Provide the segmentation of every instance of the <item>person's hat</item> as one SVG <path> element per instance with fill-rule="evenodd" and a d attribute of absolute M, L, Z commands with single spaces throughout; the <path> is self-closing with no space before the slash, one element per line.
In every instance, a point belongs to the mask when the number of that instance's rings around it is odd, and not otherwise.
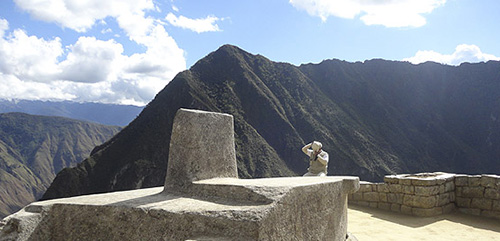
<path fill-rule="evenodd" d="M 315 151 L 317 151 L 321 149 L 322 148 L 322 144 L 321 143 L 317 141 L 313 141 L 312 145 L 312 149 Z"/>

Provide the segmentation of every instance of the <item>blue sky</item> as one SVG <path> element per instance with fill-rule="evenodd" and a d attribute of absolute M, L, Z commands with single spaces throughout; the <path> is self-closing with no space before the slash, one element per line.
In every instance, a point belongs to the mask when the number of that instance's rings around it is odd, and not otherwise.
<path fill-rule="evenodd" d="M 297 65 L 334 58 L 354 62 L 376 58 L 409 61 L 415 64 L 431 61 L 452 65 L 457 65 L 463 62 L 477 62 L 500 59 L 500 13 L 500 1 L 494 0 L 269 0 L 86 0 L 1 0 L 0 5 L 0 99 L 68 100 L 141 105 L 148 103 L 179 71 L 187 69 L 197 61 L 224 44 L 236 45 L 252 53 L 263 55 L 274 61 L 287 62 Z"/>

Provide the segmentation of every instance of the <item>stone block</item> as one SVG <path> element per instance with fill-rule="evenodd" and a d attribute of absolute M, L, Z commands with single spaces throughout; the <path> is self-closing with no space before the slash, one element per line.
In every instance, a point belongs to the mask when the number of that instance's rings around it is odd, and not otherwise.
<path fill-rule="evenodd" d="M 359 192 L 372 192 L 373 190 L 372 188 L 373 184 L 368 182 L 360 181 L 360 187 L 358 191 Z"/>
<path fill-rule="evenodd" d="M 439 194 L 437 197 L 438 201 L 437 202 L 437 206 L 443 206 L 448 204 L 451 202 L 450 198 L 450 194 L 448 193 L 442 193 L 444 194 Z"/>
<path fill-rule="evenodd" d="M 359 201 L 363 200 L 363 193 L 357 192 L 355 193 L 353 193 L 352 196 L 351 200 L 355 201 Z"/>
<path fill-rule="evenodd" d="M 387 210 L 391 210 L 391 204 L 383 202 L 382 202 L 378 204 L 378 208 L 380 209 Z"/>
<path fill-rule="evenodd" d="M 437 184 L 437 180 L 434 178 L 424 178 L 418 179 L 420 178 L 414 178 L 416 179 L 412 179 L 412 185 L 417 186 L 433 186 Z"/>
<path fill-rule="evenodd" d="M 492 201 L 491 199 L 481 198 L 473 198 L 471 204 L 471 208 L 474 208 L 486 210 L 491 210 L 492 208 Z"/>
<path fill-rule="evenodd" d="M 354 202 L 354 203 L 361 206 L 366 206 L 366 207 L 370 206 L 370 203 L 366 201 L 358 201 Z"/>
<path fill-rule="evenodd" d="M 463 195 L 463 187 L 461 186 L 456 186 L 455 188 L 455 192 L 457 197 L 462 197 Z"/>
<path fill-rule="evenodd" d="M 446 179 L 438 178 L 436 180 L 436 184 L 439 185 L 441 185 L 445 183 L 446 181 Z"/>
<path fill-rule="evenodd" d="M 492 206 L 492 210 L 496 211 L 500 211 L 500 200 L 493 200 Z"/>
<path fill-rule="evenodd" d="M 378 193 L 379 195 L 379 201 L 382 202 L 388 202 L 387 193 Z"/>
<path fill-rule="evenodd" d="M 379 193 L 377 192 L 366 192 L 364 193 L 363 194 L 363 200 L 365 201 L 374 202 L 378 202 L 379 200 Z"/>
<path fill-rule="evenodd" d="M 414 194 L 415 192 L 415 187 L 413 186 L 402 186 L 402 192 L 406 194 Z"/>
<path fill-rule="evenodd" d="M 401 212 L 401 205 L 399 204 L 391 204 L 390 209 L 391 211 L 396 212 Z"/>
<path fill-rule="evenodd" d="M 468 176 L 466 175 L 456 175 L 455 178 L 455 185 L 458 186 L 468 186 Z"/>
<path fill-rule="evenodd" d="M 402 185 L 398 184 L 389 184 L 388 186 L 389 192 L 394 193 L 402 193 Z"/>
<path fill-rule="evenodd" d="M 378 202 L 369 202 L 369 207 L 374 208 L 378 208 Z"/>
<path fill-rule="evenodd" d="M 453 212 L 456 208 L 455 204 L 454 203 L 450 203 L 442 207 L 442 210 L 443 214 L 448 213 L 449 213 Z"/>
<path fill-rule="evenodd" d="M 455 185 L 453 181 L 449 181 L 445 183 L 445 192 L 451 192 L 455 190 Z"/>
<path fill-rule="evenodd" d="M 481 214 L 481 210 L 480 209 L 464 208 L 458 208 L 459 211 L 466 214 L 473 215 L 479 215 Z"/>
<path fill-rule="evenodd" d="M 484 196 L 484 192 L 485 188 L 480 186 L 470 186 L 468 187 L 463 187 L 462 190 L 462 196 L 465 197 L 470 197 L 475 198 L 473 197 L 479 198 Z"/>
<path fill-rule="evenodd" d="M 466 208 L 470 208 L 472 199 L 470 198 L 456 197 L 456 203 L 458 207 L 463 208 L 461 207 Z"/>
<path fill-rule="evenodd" d="M 233 116 L 228 114 L 210 112 L 195 110 L 179 109 L 175 115 L 172 130 L 168 161 L 167 173 L 165 183 L 165 190 L 179 189 L 180 190 L 188 188 L 193 181 L 215 178 L 227 177 L 234 178 L 238 177 L 236 162 Z"/>
<path fill-rule="evenodd" d="M 431 196 L 435 195 L 439 193 L 439 186 L 415 186 L 415 195 L 424 196 Z"/>
<path fill-rule="evenodd" d="M 415 207 L 425 208 L 429 208 L 437 206 L 437 197 L 435 196 L 416 196 L 414 197 Z"/>
<path fill-rule="evenodd" d="M 489 217 L 491 218 L 500 219 L 500 211 L 484 210 L 481 211 L 481 216 Z"/>
<path fill-rule="evenodd" d="M 435 207 L 433 208 L 412 208 L 412 214 L 416 216 L 421 216 L 425 217 L 441 215 L 443 213 L 441 207 Z"/>
<path fill-rule="evenodd" d="M 445 190 L 445 186 L 446 185 L 443 184 L 439 185 L 439 193 L 441 194 L 447 192 Z"/>
<path fill-rule="evenodd" d="M 380 183 L 382 184 L 378 184 L 377 187 L 377 191 L 380 192 L 387 193 L 389 192 L 388 185 L 384 183 Z"/>
<path fill-rule="evenodd" d="M 403 202 L 403 197 L 404 195 L 400 193 L 388 193 L 387 195 L 388 201 L 389 203 L 402 204 Z"/>
<path fill-rule="evenodd" d="M 455 192 L 449 192 L 450 198 L 450 202 L 455 202 L 456 198 L 456 196 Z"/>
<path fill-rule="evenodd" d="M 384 182 L 388 184 L 395 184 L 399 183 L 399 179 L 398 177 L 394 175 L 389 175 L 391 176 L 385 176 L 384 178 Z"/>
<path fill-rule="evenodd" d="M 408 185 L 406 186 L 412 185 L 412 180 L 410 179 L 405 178 L 401 178 L 400 180 L 399 178 L 399 184 L 404 185 Z"/>
<path fill-rule="evenodd" d="M 415 195 L 405 194 L 403 197 L 403 204 L 408 206 L 415 207 Z"/>
<path fill-rule="evenodd" d="M 422 208 L 431 208 L 436 206 L 437 202 L 436 196 L 420 196 L 410 195 L 406 194 L 408 195 L 404 195 L 403 202 L 403 204 L 408 206 Z"/>
<path fill-rule="evenodd" d="M 472 175 L 474 176 L 469 176 L 468 181 L 468 185 L 472 187 L 475 186 L 481 186 L 481 176 L 479 175 Z"/>
<path fill-rule="evenodd" d="M 500 189 L 498 188 L 486 188 L 485 191 L 484 196 L 485 198 L 496 199 L 500 199 Z"/>
<path fill-rule="evenodd" d="M 490 175 L 482 175 L 481 178 L 481 186 L 489 188 L 495 188 L 498 180 L 500 178 L 496 178 L 496 176 Z"/>
<path fill-rule="evenodd" d="M 401 211 L 401 213 L 411 215 L 412 213 L 412 207 L 404 205 L 401 205 L 400 209 Z"/>

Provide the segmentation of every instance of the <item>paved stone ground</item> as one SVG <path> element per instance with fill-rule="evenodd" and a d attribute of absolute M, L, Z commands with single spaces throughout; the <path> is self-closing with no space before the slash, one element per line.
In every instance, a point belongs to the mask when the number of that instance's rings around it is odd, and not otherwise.
<path fill-rule="evenodd" d="M 348 231 L 354 235 L 360 241 L 375 241 L 379 240 L 383 241 L 398 240 L 396 241 L 421 240 L 447 240 L 500 240 L 500 220 L 468 215 L 456 212 L 434 217 L 417 217 L 395 213 L 387 211 L 352 205 L 349 205 L 348 216 Z"/>

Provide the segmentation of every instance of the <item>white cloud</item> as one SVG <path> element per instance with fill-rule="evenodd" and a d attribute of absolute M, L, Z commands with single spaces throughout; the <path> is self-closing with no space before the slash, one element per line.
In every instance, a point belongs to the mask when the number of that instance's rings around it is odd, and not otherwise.
<path fill-rule="evenodd" d="M 478 46 L 474 45 L 461 44 L 457 46 L 454 53 L 450 54 L 443 54 L 433 51 L 426 50 L 422 51 L 418 51 L 415 56 L 408 58 L 402 60 L 404 61 L 408 61 L 415 64 L 431 61 L 444 64 L 453 65 L 458 65 L 465 62 L 474 63 L 481 62 L 485 62 L 491 60 L 500 60 L 500 58 L 490 54 L 483 53 Z"/>
<path fill-rule="evenodd" d="M 60 79 L 76 82 L 93 83 L 108 81 L 108 76 L 115 72 L 116 63 L 117 59 L 127 57 L 125 56 L 121 56 L 123 49 L 122 45 L 117 43 L 113 40 L 104 41 L 98 40 L 94 37 L 80 37 L 76 43 L 68 47 L 70 51 L 67 56 L 66 60 L 62 61 L 59 65 L 61 69 Z"/>
<path fill-rule="evenodd" d="M 102 29 L 101 32 L 103 34 L 110 33 L 114 31 L 110 28 L 105 28 L 107 29 Z"/>
<path fill-rule="evenodd" d="M 8 21 L 4 19 L 0 19 L 0 37 L 3 37 L 5 31 L 9 28 L 8 23 Z"/>
<path fill-rule="evenodd" d="M 178 17 L 173 14 L 174 13 L 169 13 L 165 18 L 171 25 L 182 28 L 191 30 L 198 33 L 207 32 L 212 32 L 221 31 L 215 22 L 224 20 L 214 16 L 208 16 L 205 18 L 196 19 L 192 19 L 185 17 L 181 15 Z"/>
<path fill-rule="evenodd" d="M 23 30 L 16 29 L 12 33 L 2 36 L 0 39 L 0 71 L 4 74 L 14 75 L 21 79 L 23 79 L 34 82 L 46 82 L 51 80 L 58 71 L 57 58 L 63 54 L 61 42 L 60 38 L 55 38 L 52 40 L 46 40 L 32 36 L 28 36 Z"/>
<path fill-rule="evenodd" d="M 436 8 L 445 4 L 446 0 L 358 0 L 288 0 L 295 8 L 305 10 L 309 15 L 321 17 L 322 21 L 326 21 L 328 17 L 333 16 L 342 18 L 353 19 L 357 16 L 361 15 L 360 19 L 367 25 L 382 25 L 388 27 L 419 27 L 426 24 L 426 20 L 423 15 L 431 13 Z"/>
<path fill-rule="evenodd" d="M 70 28 L 79 32 L 85 32 L 92 27 L 97 20 L 102 20 L 107 17 L 117 17 L 130 14 L 144 16 L 144 11 L 156 9 L 152 0 L 88 0 L 84 1 L 80 0 L 14 0 L 17 6 L 26 11 L 34 18 L 48 22 L 54 22 L 64 27 Z"/>
<path fill-rule="evenodd" d="M 113 40 L 104 41 L 91 37 L 80 37 L 75 44 L 63 47 L 59 38 L 48 40 L 31 36 L 18 28 L 11 33 L 4 34 L 0 39 L 0 98 L 9 99 L 37 99 L 87 101 L 126 104 L 143 105 L 150 101 L 158 91 L 162 89 L 177 73 L 185 68 L 184 51 L 178 48 L 171 48 L 177 45 L 161 25 L 155 25 L 145 36 L 136 36 L 147 49 L 145 53 L 138 53 L 128 56 L 123 54 L 124 50 L 122 45 Z M 0 29 L 3 33 L 9 29 L 7 20 L 0 19 Z M 65 59 L 58 61 L 66 49 L 67 54 Z"/>
<path fill-rule="evenodd" d="M 8 22 L 0 18 L 0 89 L 4 88 L 17 87 L 16 91 L 10 93 L 0 92 L 0 98 L 39 99 L 71 99 L 71 100 L 143 105 L 150 101 L 178 72 L 187 68 L 183 50 L 179 48 L 175 40 L 168 34 L 160 21 L 146 15 L 146 11 L 159 11 L 152 0 L 90 0 L 86 1 L 76 0 L 14 0 L 18 7 L 29 13 L 33 18 L 56 23 L 62 27 L 72 29 L 78 32 L 85 32 L 97 24 L 106 25 L 105 18 L 114 18 L 130 39 L 145 48 L 145 52 L 126 56 L 122 45 L 113 40 L 104 41 L 91 37 L 80 37 L 77 42 L 69 46 L 61 46 L 61 39 L 46 40 L 32 36 L 21 30 L 15 30 L 9 35 L 4 33 L 8 28 Z M 46 91 L 30 91 L 36 82 L 37 89 Z M 103 29 L 101 33 L 108 33 L 110 29 Z"/>
<path fill-rule="evenodd" d="M 66 100 L 75 99 L 75 96 L 67 92 L 64 88 L 64 83 L 61 81 L 56 81 L 49 83 L 42 83 L 29 81 L 25 81 L 21 80 L 14 75 L 4 74 L 0 72 L 0 98 L 7 99 L 17 99 L 40 100 Z"/>

